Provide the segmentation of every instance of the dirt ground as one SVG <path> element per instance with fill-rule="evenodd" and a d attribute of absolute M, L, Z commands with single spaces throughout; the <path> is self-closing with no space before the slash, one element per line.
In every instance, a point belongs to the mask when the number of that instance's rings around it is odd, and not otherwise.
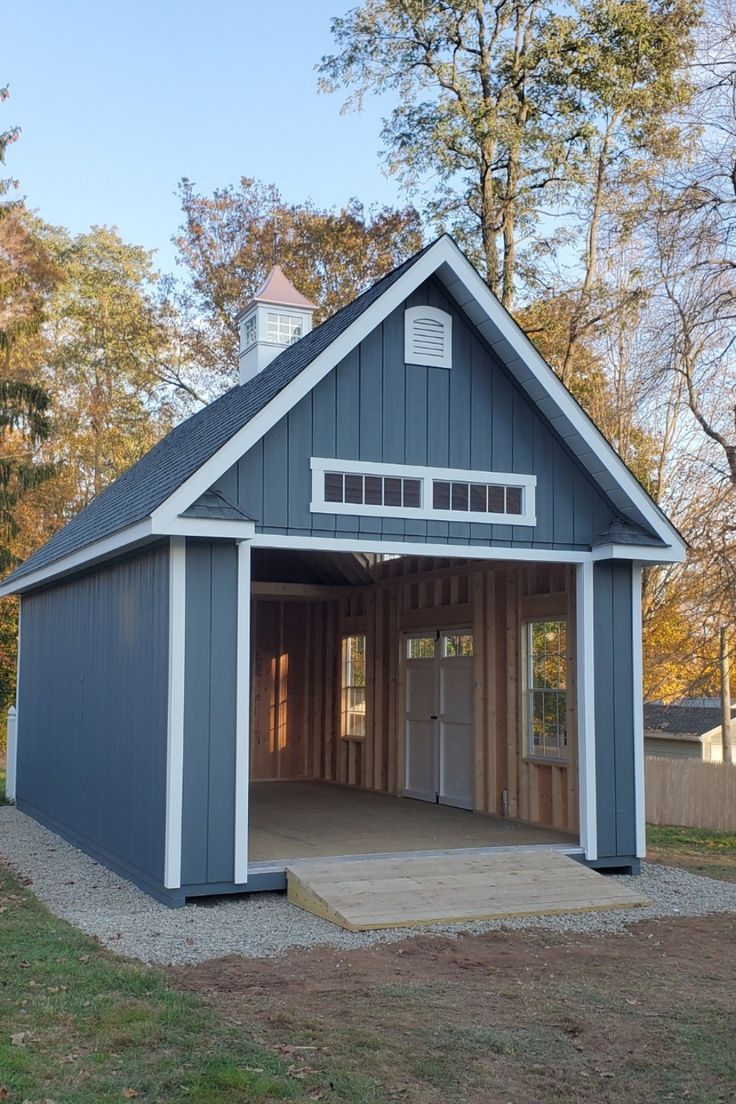
<path fill-rule="evenodd" d="M 350 953 L 324 948 L 291 952 L 273 961 L 229 958 L 171 971 L 176 986 L 200 993 L 231 1021 L 243 1026 L 261 1043 L 289 1057 L 311 1080 L 316 1073 L 323 1086 L 311 1099 L 400 1100 L 425 1104 L 524 1104 L 682 1101 L 697 1102 L 736 1101 L 736 915 L 639 923 L 626 934 L 597 937 L 510 931 L 458 938 L 424 937 Z M 362 1095 L 340 1092 L 341 1074 L 364 1077 Z"/>

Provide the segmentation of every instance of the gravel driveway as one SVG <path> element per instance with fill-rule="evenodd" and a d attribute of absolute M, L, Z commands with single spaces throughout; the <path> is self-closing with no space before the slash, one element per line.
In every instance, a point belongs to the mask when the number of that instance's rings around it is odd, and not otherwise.
<path fill-rule="evenodd" d="M 693 875 L 677 869 L 644 864 L 640 888 L 653 903 L 651 907 L 549 917 L 541 917 L 415 929 L 395 929 L 364 933 L 349 933 L 288 903 L 284 894 L 264 893 L 248 896 L 211 898 L 171 911 L 12 807 L 0 807 L 0 858 L 24 878 L 49 909 L 115 951 L 150 963 L 182 964 L 199 962 L 233 953 L 252 957 L 270 957 L 296 946 L 331 945 L 351 949 L 428 932 L 451 934 L 461 931 L 481 932 L 503 929 L 541 928 L 584 933 L 619 932 L 635 921 L 664 916 L 698 916 L 716 912 L 736 912 L 736 885 Z"/>

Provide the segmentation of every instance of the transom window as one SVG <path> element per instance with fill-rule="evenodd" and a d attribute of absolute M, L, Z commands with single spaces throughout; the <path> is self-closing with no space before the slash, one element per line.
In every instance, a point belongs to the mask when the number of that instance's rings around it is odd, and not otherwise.
<path fill-rule="evenodd" d="M 343 636 L 342 643 L 341 699 L 341 736 L 345 739 L 361 740 L 365 738 L 366 730 L 366 635 L 360 634 Z"/>
<path fill-rule="evenodd" d="M 536 477 L 531 475 L 458 470 L 312 457 L 311 461 L 312 475 L 312 492 L 311 511 L 317 513 L 365 514 L 386 517 L 428 518 L 521 526 L 536 525 L 535 508 Z"/>
<path fill-rule="evenodd" d="M 565 620 L 531 621 L 527 626 L 527 753 L 530 758 L 559 761 L 567 761 L 567 628 Z"/>
<path fill-rule="evenodd" d="M 303 333 L 303 319 L 295 315 L 272 312 L 267 312 L 267 335 L 266 340 L 271 343 L 289 345 L 300 339 Z"/>
<path fill-rule="evenodd" d="M 324 472 L 324 496 L 326 502 L 381 506 L 420 508 L 422 503 L 422 485 L 419 480 L 407 478 L 356 474 L 345 474 L 337 472 Z"/>
<path fill-rule="evenodd" d="M 523 488 L 516 486 L 506 486 L 502 484 L 489 484 L 433 480 L 433 508 L 436 509 L 484 514 L 505 514 L 518 515 L 522 514 Z"/>

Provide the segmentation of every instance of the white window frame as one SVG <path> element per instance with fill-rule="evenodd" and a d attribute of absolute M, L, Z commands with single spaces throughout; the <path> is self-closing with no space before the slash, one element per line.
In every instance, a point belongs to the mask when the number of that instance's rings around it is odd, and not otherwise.
<path fill-rule="evenodd" d="M 536 522 L 535 504 L 536 476 L 524 474 L 438 468 L 319 457 L 312 457 L 310 463 L 312 474 L 312 494 L 310 508 L 311 513 L 339 514 L 465 522 L 519 526 L 534 526 Z M 405 478 L 419 480 L 421 484 L 421 507 L 387 506 L 325 501 L 324 478 L 327 472 Z M 433 506 L 433 481 L 496 484 L 522 489 L 522 512 L 518 514 L 476 512 L 434 508 Z"/>
<path fill-rule="evenodd" d="M 405 337 L 405 364 L 445 368 L 449 370 L 452 366 L 452 316 L 448 313 L 435 307 L 425 306 L 415 306 L 406 309 L 404 313 Z M 414 323 L 422 317 L 441 324 L 443 328 L 443 355 L 439 356 L 428 353 L 416 353 L 414 347 Z"/>

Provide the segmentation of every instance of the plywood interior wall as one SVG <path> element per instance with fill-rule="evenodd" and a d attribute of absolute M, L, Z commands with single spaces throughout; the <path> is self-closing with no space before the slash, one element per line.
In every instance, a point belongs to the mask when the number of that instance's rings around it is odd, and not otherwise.
<path fill-rule="evenodd" d="M 318 779 L 400 794 L 403 774 L 403 633 L 427 629 L 473 626 L 475 646 L 474 704 L 476 769 L 475 810 L 576 831 L 578 818 L 575 695 L 574 570 L 566 565 L 506 565 L 405 557 L 380 564 L 373 586 L 345 589 L 346 597 L 317 600 L 280 595 L 254 597 L 253 614 L 251 770 L 253 779 Z M 566 617 L 568 622 L 568 765 L 542 764 L 527 761 L 523 753 L 522 625 L 525 619 Z M 340 645 L 344 633 L 367 634 L 367 720 L 365 740 L 342 740 L 339 732 Z"/>

